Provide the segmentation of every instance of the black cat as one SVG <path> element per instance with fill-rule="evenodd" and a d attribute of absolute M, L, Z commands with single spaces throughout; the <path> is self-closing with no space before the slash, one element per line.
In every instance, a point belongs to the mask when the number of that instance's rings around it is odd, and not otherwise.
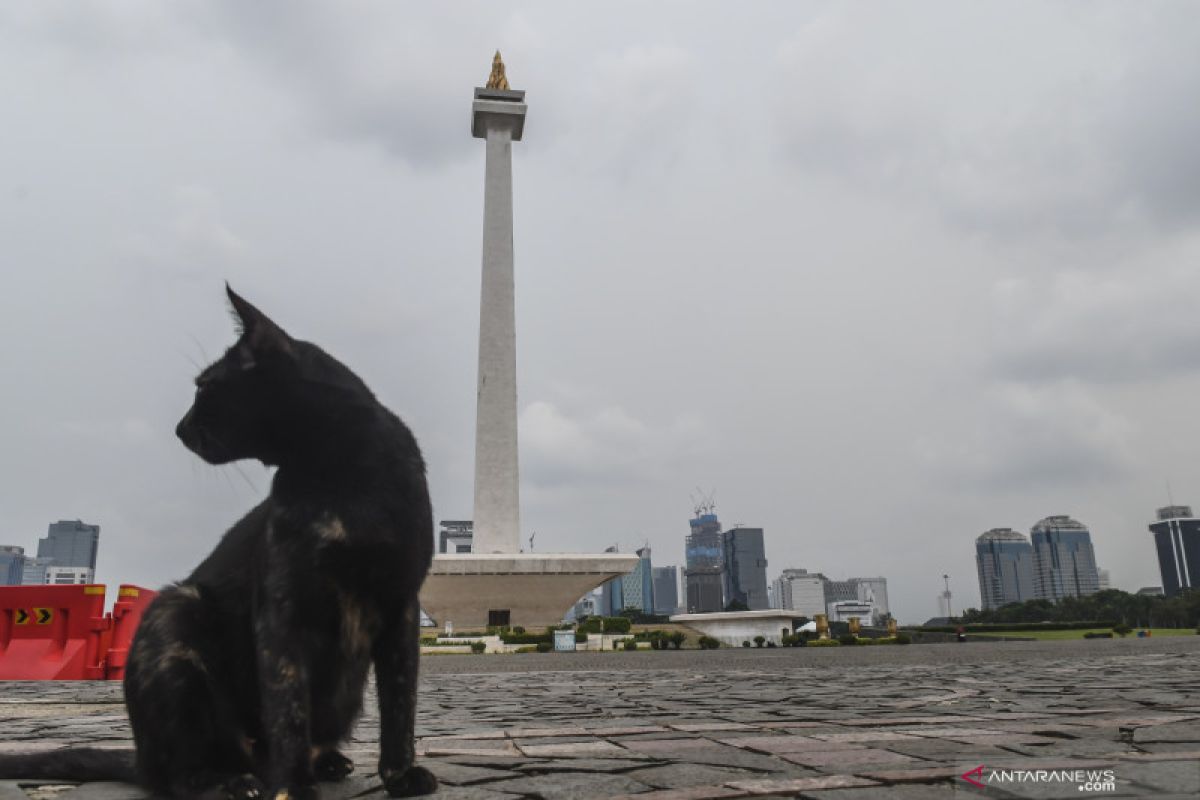
<path fill-rule="evenodd" d="M 418 667 L 419 617 L 418 592 L 432 559 L 433 529 L 423 458 L 409 429 L 380 403 L 349 369 L 310 343 L 294 339 L 227 287 L 242 333 L 225 355 L 197 376 L 195 402 L 175 431 L 184 444 L 211 465 L 252 457 L 278 467 L 269 496 L 226 533 L 215 549 L 188 578 L 163 590 L 145 612 L 129 654 L 124 685 L 137 755 L 85 748 L 0 758 L 0 776 L 136 780 L 159 794 L 186 798 L 315 798 L 317 781 L 343 779 L 354 765 L 336 749 L 347 738 L 360 711 L 369 667 L 375 667 L 380 716 L 380 778 L 391 796 L 425 794 L 437 789 L 433 774 L 414 763 L 414 724 Z"/>

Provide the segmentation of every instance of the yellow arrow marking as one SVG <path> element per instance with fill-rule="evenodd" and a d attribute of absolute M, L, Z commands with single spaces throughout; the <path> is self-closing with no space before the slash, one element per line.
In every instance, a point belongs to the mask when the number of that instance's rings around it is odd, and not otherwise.
<path fill-rule="evenodd" d="M 15 609 L 16 614 L 15 619 L 15 624 L 20 625 L 28 624 L 29 619 L 29 615 L 28 611 L 22 608 Z"/>
<path fill-rule="evenodd" d="M 34 608 L 33 610 L 36 616 L 36 624 L 41 625 L 45 625 L 50 624 L 53 619 L 53 609 L 49 608 Z"/>

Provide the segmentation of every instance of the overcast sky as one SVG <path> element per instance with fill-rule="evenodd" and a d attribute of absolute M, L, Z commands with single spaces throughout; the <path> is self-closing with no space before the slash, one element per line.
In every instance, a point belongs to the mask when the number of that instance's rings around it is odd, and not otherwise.
<path fill-rule="evenodd" d="M 192 399 L 191 377 L 234 339 L 221 288 L 225 279 L 295 336 L 316 342 L 348 364 L 414 429 L 426 453 L 438 519 L 471 516 L 484 147 L 469 134 L 472 88 L 485 82 L 496 47 L 529 105 L 524 141 L 513 147 L 523 530 L 542 552 L 652 546 L 655 565 L 681 564 L 695 488 L 714 489 L 721 521 L 765 528 L 770 580 L 784 567 L 887 577 L 894 613 L 906 622 L 934 615 L 943 572 L 950 574 L 956 608 L 979 605 L 973 539 L 992 526 L 1027 531 L 1042 516 L 1067 513 L 1091 527 L 1098 561 L 1123 590 L 1161 583 L 1146 524 L 1168 499 L 1200 505 L 1200 316 L 1200 7 L 1193 3 L 1002 3 L 625 4 L 211 2 L 7 3 L 0 6 L 0 340 L 0 542 L 34 548 L 51 520 L 76 517 L 103 526 L 97 580 L 155 585 L 185 576 L 230 524 L 268 491 L 269 473 L 256 463 L 218 469 L 201 464 L 171 433 Z"/>

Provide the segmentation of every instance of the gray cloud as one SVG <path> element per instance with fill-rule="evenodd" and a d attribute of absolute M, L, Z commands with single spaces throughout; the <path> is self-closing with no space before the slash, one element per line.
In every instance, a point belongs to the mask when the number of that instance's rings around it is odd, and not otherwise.
<path fill-rule="evenodd" d="M 873 9 L 869 16 L 851 8 L 834 8 L 807 24 L 779 48 L 777 88 L 796 99 L 779 107 L 781 146 L 806 171 L 832 171 L 867 188 L 906 196 L 907 201 L 934 205 L 948 222 L 1013 240 L 1049 234 L 1082 241 L 1143 219 L 1176 230 L 1194 221 L 1200 206 L 1200 157 L 1182 144 L 1200 132 L 1200 112 L 1186 100 L 1200 90 L 1200 58 L 1189 44 L 1198 21 L 1198 10 L 1177 5 L 1161 14 L 1126 14 L 1067 6 L 941 5 L 937 14 L 915 15 L 908 9 Z"/>
<path fill-rule="evenodd" d="M 999 371 L 1010 378 L 1037 383 L 1073 378 L 1094 383 L 1110 383 L 1167 381 L 1200 372 L 1200 318 L 1188 311 L 1188 299 L 1200 293 L 1200 276 L 1192 266 L 1194 256 L 1186 252 L 1173 252 L 1169 264 L 1144 263 L 1130 267 L 1118 274 L 1081 272 L 1064 273 L 1051 280 L 1020 280 L 1001 285 L 996 292 L 996 328 L 994 338 Z"/>
<path fill-rule="evenodd" d="M 1134 471 L 1133 442 L 1136 426 L 1095 400 L 1084 387 L 1069 381 L 1034 389 L 1018 385 L 996 385 L 954 430 L 917 441 L 917 454 L 930 468 L 930 475 L 936 481 L 978 492 L 1026 493 L 1069 490 L 1081 485 L 1099 486 L 1128 477 Z"/>

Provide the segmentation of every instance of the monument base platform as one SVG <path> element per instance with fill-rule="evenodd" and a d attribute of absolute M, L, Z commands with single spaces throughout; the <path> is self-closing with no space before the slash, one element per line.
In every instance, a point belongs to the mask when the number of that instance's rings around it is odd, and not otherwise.
<path fill-rule="evenodd" d="M 422 610 L 442 628 L 450 622 L 455 630 L 481 629 L 491 625 L 519 625 L 529 628 L 557 625 L 578 599 L 607 580 L 629 573 L 637 566 L 639 558 L 632 554 L 439 554 L 434 557 L 433 564 L 420 592 Z"/>

